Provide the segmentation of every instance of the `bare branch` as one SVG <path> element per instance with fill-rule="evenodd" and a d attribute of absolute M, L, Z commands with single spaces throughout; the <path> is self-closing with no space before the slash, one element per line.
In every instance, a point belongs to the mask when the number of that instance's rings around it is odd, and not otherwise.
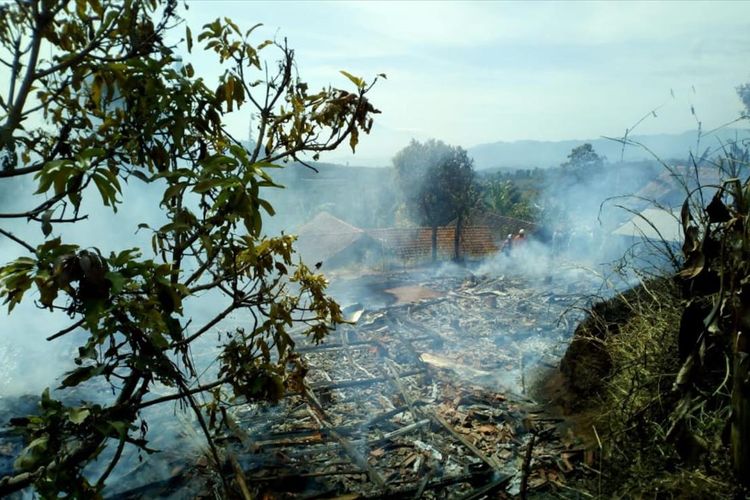
<path fill-rule="evenodd" d="M 14 235 L 8 231 L 4 230 L 0 227 L 0 234 L 1 234 L 14 241 L 25 248 L 33 254 L 36 254 L 36 249 L 32 246 Z"/>

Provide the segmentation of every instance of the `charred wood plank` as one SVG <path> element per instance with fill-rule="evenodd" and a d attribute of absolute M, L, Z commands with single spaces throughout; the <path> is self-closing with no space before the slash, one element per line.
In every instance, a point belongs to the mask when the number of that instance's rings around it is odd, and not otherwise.
<path fill-rule="evenodd" d="M 396 388 L 406 403 L 413 418 L 416 422 L 420 418 L 421 414 L 417 410 L 416 405 L 416 401 L 414 400 L 400 381 L 401 375 L 398 371 L 396 364 L 391 359 L 386 359 L 385 364 L 386 368 L 391 376 L 390 381 Z"/>
<path fill-rule="evenodd" d="M 324 409 L 311 389 L 306 386 L 304 390 L 304 394 L 317 417 L 320 421 L 321 425 L 326 427 L 334 438 L 339 442 L 345 451 L 353 460 L 358 467 L 367 472 L 369 478 L 378 488 L 386 488 L 385 482 L 381 475 L 371 466 L 367 460 L 348 440 L 338 433 L 332 430 L 333 426 L 330 422 Z"/>
<path fill-rule="evenodd" d="M 423 488 L 421 484 L 414 484 L 413 480 L 409 486 L 398 488 L 398 486 L 388 491 L 384 491 L 369 495 L 362 495 L 360 498 L 372 500 L 400 499 L 413 498 L 420 490 L 442 490 L 448 487 L 462 483 L 475 484 L 487 481 L 491 479 L 494 473 L 491 469 L 454 476 L 449 476 L 433 481 L 428 482 Z M 394 482 L 393 485 L 400 485 L 405 483 L 399 482 Z"/>
<path fill-rule="evenodd" d="M 457 440 L 463 445 L 471 451 L 474 455 L 500 474 L 505 475 L 500 469 L 500 466 L 492 458 L 487 456 L 464 436 L 456 431 L 443 417 L 433 410 L 425 412 L 427 416 L 444 428 Z"/>
<path fill-rule="evenodd" d="M 339 389 L 351 387 L 356 387 L 370 385 L 377 383 L 389 381 L 393 377 L 387 377 L 376 377 L 364 379 L 346 380 L 331 382 L 327 382 L 312 384 L 310 385 L 310 389 L 314 391 Z M 399 375 L 399 378 L 404 378 L 417 375 L 425 374 L 427 371 L 423 369 L 417 369 L 404 372 Z"/>
<path fill-rule="evenodd" d="M 461 500 L 478 500 L 487 496 L 501 489 L 504 489 L 513 476 L 509 475 L 501 475 L 500 477 L 468 494 L 461 498 Z"/>
<path fill-rule="evenodd" d="M 235 478 L 241 492 L 244 500 L 252 500 L 252 496 L 247 486 L 247 479 L 234 454 L 230 454 L 229 459 L 231 466 L 235 473 Z"/>
<path fill-rule="evenodd" d="M 522 469 L 522 473 L 519 496 L 523 500 L 527 499 L 528 491 L 528 481 L 531 471 L 531 462 L 533 450 L 537 436 L 536 432 L 532 432 L 525 454 Z"/>
<path fill-rule="evenodd" d="M 383 421 L 388 420 L 393 417 L 408 410 L 410 410 L 415 406 L 421 405 L 425 405 L 426 403 L 422 401 L 414 401 L 413 404 L 407 405 L 403 405 L 393 409 L 387 412 L 376 416 L 370 419 L 365 425 L 367 428 L 372 427 L 377 424 Z"/>
<path fill-rule="evenodd" d="M 301 473 L 289 474 L 283 474 L 268 476 L 255 476 L 249 479 L 255 482 L 280 482 L 302 478 L 310 478 L 332 476 L 361 475 L 366 473 L 360 469 L 344 469 L 346 470 L 332 471 L 322 471 Z"/>
<path fill-rule="evenodd" d="M 354 348 L 365 347 L 371 346 L 375 344 L 375 340 L 361 340 L 357 341 L 351 341 L 344 343 L 340 342 L 336 342 L 314 345 L 310 345 L 300 346 L 295 349 L 298 353 L 329 352 Z"/>

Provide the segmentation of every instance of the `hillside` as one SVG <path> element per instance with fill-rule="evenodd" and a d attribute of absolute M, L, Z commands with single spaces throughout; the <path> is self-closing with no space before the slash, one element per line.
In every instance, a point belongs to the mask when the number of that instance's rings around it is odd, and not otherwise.
<path fill-rule="evenodd" d="M 597 152 L 605 156 L 611 161 L 618 161 L 622 155 L 624 161 L 635 161 L 652 158 L 645 149 L 632 146 L 626 147 L 623 154 L 622 144 L 610 139 L 599 138 L 593 139 L 555 141 L 543 141 L 529 140 L 506 142 L 500 141 L 471 147 L 468 151 L 473 158 L 477 169 L 505 168 L 529 168 L 536 167 L 545 168 L 556 166 L 565 161 L 567 156 L 573 148 L 584 143 L 591 143 Z M 630 138 L 646 146 L 661 158 L 684 158 L 687 151 L 697 151 L 698 135 L 697 131 L 690 131 L 679 134 L 635 135 Z M 714 149 L 720 146 L 720 142 L 746 136 L 746 131 L 728 128 L 701 138 L 700 147 L 701 153 L 708 147 Z"/>

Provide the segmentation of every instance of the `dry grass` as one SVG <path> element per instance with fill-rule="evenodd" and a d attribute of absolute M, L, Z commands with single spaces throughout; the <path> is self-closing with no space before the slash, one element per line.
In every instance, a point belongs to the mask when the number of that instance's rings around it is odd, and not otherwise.
<path fill-rule="evenodd" d="M 683 306 L 676 286 L 672 281 L 659 280 L 645 283 L 643 293 L 629 295 L 630 318 L 618 328 L 617 333 L 600 340 L 612 361 L 611 374 L 605 379 L 596 406 L 598 416 L 593 419 L 602 444 L 601 479 L 589 480 L 586 489 L 607 498 L 730 498 L 735 495 L 730 466 L 726 462 L 727 450 L 721 440 L 723 425 L 727 418 L 728 401 L 717 395 L 711 404 L 694 410 L 682 428 L 669 432 L 677 399 L 671 389 L 681 362 L 678 358 L 678 335 Z"/>

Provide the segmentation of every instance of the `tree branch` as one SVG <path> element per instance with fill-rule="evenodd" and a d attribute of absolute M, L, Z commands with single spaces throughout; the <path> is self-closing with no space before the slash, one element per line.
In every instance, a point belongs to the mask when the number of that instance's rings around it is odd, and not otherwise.
<path fill-rule="evenodd" d="M 25 248 L 31 253 L 36 254 L 36 249 L 29 244 L 7 231 L 0 228 L 0 234 L 1 234 L 14 241 Z"/>

